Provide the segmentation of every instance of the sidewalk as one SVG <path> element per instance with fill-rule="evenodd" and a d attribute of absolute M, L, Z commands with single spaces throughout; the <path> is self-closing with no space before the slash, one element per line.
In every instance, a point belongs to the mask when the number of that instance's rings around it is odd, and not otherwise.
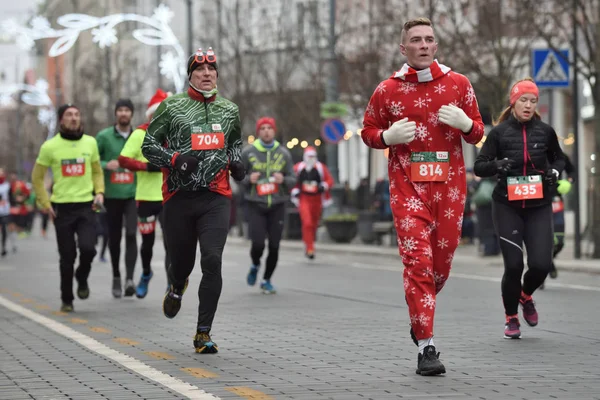
<path fill-rule="evenodd" d="M 319 252 L 351 254 L 371 255 L 378 257 L 397 257 L 400 264 L 400 260 L 397 248 L 388 244 L 378 245 L 366 245 L 362 243 L 357 238 L 353 243 L 347 244 L 340 244 L 331 242 L 328 238 L 324 238 L 326 235 L 317 235 L 323 239 L 316 243 L 317 257 Z M 564 248 L 555 261 L 556 266 L 558 270 L 596 274 L 600 274 L 600 260 L 596 260 L 588 258 L 584 258 L 577 260 L 573 258 L 573 240 L 568 238 Z M 485 257 L 480 257 L 477 253 L 477 245 L 465 245 L 458 248 L 455 254 L 454 260 L 474 264 L 481 264 L 482 266 L 503 267 L 503 261 L 501 256 Z M 298 240 L 281 240 L 281 247 L 287 249 L 296 249 L 302 251 L 304 250 L 303 242 Z M 249 240 L 232 235 L 230 235 L 227 243 L 239 245 L 249 245 Z"/>

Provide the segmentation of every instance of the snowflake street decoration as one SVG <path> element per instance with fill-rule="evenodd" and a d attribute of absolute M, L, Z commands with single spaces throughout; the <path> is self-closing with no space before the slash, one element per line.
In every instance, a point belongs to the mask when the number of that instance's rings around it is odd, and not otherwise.
<path fill-rule="evenodd" d="M 42 16 L 37 16 L 32 19 L 29 27 L 22 26 L 13 20 L 4 21 L 0 26 L 0 30 L 6 35 L 14 39 L 21 48 L 30 49 L 36 40 L 50 38 L 57 38 L 47 54 L 51 57 L 55 57 L 68 51 L 75 43 L 83 31 L 90 30 L 92 41 L 101 48 L 110 47 L 118 42 L 117 32 L 115 26 L 122 22 L 133 21 L 146 25 L 148 27 L 136 29 L 132 33 L 133 37 L 145 45 L 170 47 L 174 50 L 162 55 L 159 66 L 161 74 L 173 82 L 177 92 L 182 92 L 185 84 L 185 57 L 184 52 L 177 38 L 170 27 L 169 23 L 173 17 L 173 13 L 165 4 L 160 4 L 155 10 L 151 17 L 134 14 L 115 14 L 102 17 L 98 17 L 82 14 L 69 14 L 59 17 L 56 22 L 65 29 L 53 29 L 47 19 Z"/>
<path fill-rule="evenodd" d="M 48 84 L 44 79 L 39 79 L 34 85 L 22 84 L 16 84 L 0 86 L 0 105 L 7 106 L 13 103 L 15 94 L 21 93 L 21 100 L 26 104 L 40 107 L 38 114 L 38 121 L 48 129 L 48 139 L 53 135 L 56 123 L 56 111 L 51 99 L 48 95 Z"/>

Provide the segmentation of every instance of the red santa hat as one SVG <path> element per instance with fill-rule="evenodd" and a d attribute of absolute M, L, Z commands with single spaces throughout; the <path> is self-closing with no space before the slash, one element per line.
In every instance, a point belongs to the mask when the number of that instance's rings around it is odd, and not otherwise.
<path fill-rule="evenodd" d="M 149 118 L 157 109 L 160 103 L 168 97 L 172 95 L 172 93 L 170 92 L 165 92 L 161 89 L 157 89 L 155 93 L 152 97 L 148 104 L 146 112 L 145 111 L 146 118 Z"/>

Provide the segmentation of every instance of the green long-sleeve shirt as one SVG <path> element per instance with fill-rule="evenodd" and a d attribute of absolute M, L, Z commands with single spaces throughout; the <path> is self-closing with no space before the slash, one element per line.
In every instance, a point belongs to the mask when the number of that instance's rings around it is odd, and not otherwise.
<path fill-rule="evenodd" d="M 101 165 L 104 171 L 105 189 L 105 197 L 111 199 L 129 199 L 135 197 L 136 189 L 136 180 L 135 173 L 119 167 L 116 171 L 106 169 L 107 163 L 112 160 L 117 160 L 128 138 L 124 138 L 120 133 L 116 131 L 115 126 L 111 126 L 99 132 L 96 137 L 100 158 Z"/>
<path fill-rule="evenodd" d="M 171 168 L 167 181 L 167 188 L 170 193 L 178 190 L 195 191 L 205 188 L 213 189 L 227 181 L 228 174 L 227 167 L 230 162 L 240 161 L 242 143 L 239 111 L 237 105 L 227 99 L 217 96 L 203 101 L 193 99 L 185 92 L 168 98 L 160 104 L 147 130 L 142 147 L 142 153 L 150 163 L 162 168 Z M 193 155 L 199 162 L 195 171 L 185 177 L 173 167 L 173 160 L 176 153 Z"/>

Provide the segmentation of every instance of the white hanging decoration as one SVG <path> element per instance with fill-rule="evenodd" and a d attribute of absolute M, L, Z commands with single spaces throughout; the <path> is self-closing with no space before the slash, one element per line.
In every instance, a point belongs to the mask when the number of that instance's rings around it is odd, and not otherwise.
<path fill-rule="evenodd" d="M 170 27 L 169 23 L 173 17 L 173 13 L 165 4 L 160 4 L 154 11 L 151 17 L 128 13 L 124 14 L 117 14 L 101 17 L 96 17 L 84 14 L 69 14 L 59 17 L 56 22 L 65 29 L 53 29 L 47 19 L 42 16 L 35 16 L 30 23 L 30 27 L 22 26 L 13 20 L 6 20 L 0 26 L 0 30 L 6 35 L 14 39 L 21 48 L 30 49 L 38 39 L 56 38 L 48 53 L 49 57 L 55 57 L 68 51 L 75 43 L 83 31 L 91 30 L 92 40 L 101 48 L 110 47 L 118 42 L 117 32 L 115 26 L 122 22 L 133 21 L 146 25 L 147 27 L 134 30 L 131 35 L 145 45 L 171 47 L 173 51 L 169 51 L 161 55 L 161 60 L 159 64 L 161 74 L 173 82 L 177 92 L 183 91 L 186 76 L 185 61 L 185 55 L 180 43 Z"/>
<path fill-rule="evenodd" d="M 7 106 L 13 104 L 14 100 L 13 96 L 21 92 L 21 100 L 26 104 L 39 107 L 38 114 L 38 122 L 47 128 L 48 133 L 47 137 L 50 138 L 53 136 L 56 124 L 56 110 L 48 94 L 48 82 L 43 79 L 38 79 L 34 85 L 24 84 L 20 84 L 0 85 L 0 106 Z"/>

